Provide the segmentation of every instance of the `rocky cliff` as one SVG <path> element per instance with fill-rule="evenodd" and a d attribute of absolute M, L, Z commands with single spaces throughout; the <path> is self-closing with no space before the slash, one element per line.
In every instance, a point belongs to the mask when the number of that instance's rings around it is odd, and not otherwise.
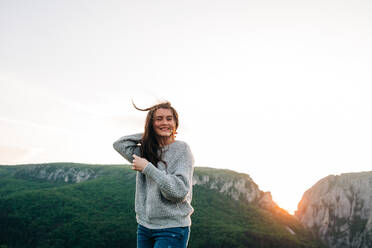
<path fill-rule="evenodd" d="M 21 166 L 16 169 L 12 170 L 13 175 L 17 177 L 22 177 L 31 178 L 55 182 L 74 183 L 78 183 L 93 179 L 105 173 L 100 167 L 94 166 L 89 166 L 71 163 L 49 163 L 45 164 L 34 164 Z"/>
<path fill-rule="evenodd" d="M 194 174 L 193 181 L 193 185 L 203 185 L 208 187 L 208 188 L 216 190 L 233 198 L 233 199 L 249 203 L 253 203 L 256 204 L 262 208 L 268 210 L 272 210 L 278 208 L 277 204 L 273 202 L 272 197 L 270 192 L 265 192 L 261 191 L 256 183 L 252 179 L 249 175 L 235 172 L 228 170 L 218 170 L 207 168 L 201 168 L 196 169 Z"/>
<path fill-rule="evenodd" d="M 368 248 L 372 247 L 372 172 L 363 172 L 361 173 L 350 173 L 337 176 L 331 175 L 321 180 L 311 188 L 305 192 L 301 201 L 298 206 L 298 210 L 295 214 L 301 222 L 330 247 L 335 248 Z"/>

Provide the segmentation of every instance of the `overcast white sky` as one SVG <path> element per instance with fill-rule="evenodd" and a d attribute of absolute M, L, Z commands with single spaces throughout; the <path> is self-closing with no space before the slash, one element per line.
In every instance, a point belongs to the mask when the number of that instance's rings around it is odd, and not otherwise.
<path fill-rule="evenodd" d="M 148 0 L 130 1 L 75 1 L 37 0 L 31 1 L 1 0 L 0 8 L 0 164 L 9 164 L 60 161 L 66 161 L 110 164 L 127 162 L 111 148 L 113 141 L 124 135 L 142 131 L 145 113 L 135 111 L 131 105 L 131 97 L 140 107 L 146 107 L 164 99 L 171 101 L 178 111 L 181 121 L 178 138 L 189 142 L 196 160 L 196 165 L 230 169 L 249 174 L 262 190 L 271 191 L 274 199 L 283 208 L 294 211 L 303 192 L 323 177 L 333 174 L 371 170 L 372 127 L 372 45 L 372 1 L 324 0 L 320 1 L 282 0 L 152 1 Z"/>

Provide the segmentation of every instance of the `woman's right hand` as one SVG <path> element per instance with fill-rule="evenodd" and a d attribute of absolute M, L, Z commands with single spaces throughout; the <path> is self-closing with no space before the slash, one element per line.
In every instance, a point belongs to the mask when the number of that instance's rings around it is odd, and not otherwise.
<path fill-rule="evenodd" d="M 133 153 L 133 158 L 132 169 L 137 171 L 142 172 L 145 168 L 149 162 L 144 158 L 142 158 L 134 154 Z"/>

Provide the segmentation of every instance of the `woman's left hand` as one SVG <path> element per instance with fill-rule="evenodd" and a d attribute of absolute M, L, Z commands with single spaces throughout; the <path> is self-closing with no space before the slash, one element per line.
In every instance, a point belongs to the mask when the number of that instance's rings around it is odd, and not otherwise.
<path fill-rule="evenodd" d="M 133 157 L 132 169 L 137 171 L 142 172 L 149 162 L 145 159 L 138 156 L 134 154 Z"/>

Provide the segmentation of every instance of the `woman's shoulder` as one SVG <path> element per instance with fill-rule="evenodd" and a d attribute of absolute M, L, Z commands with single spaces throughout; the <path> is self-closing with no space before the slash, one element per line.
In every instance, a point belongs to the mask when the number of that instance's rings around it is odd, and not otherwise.
<path fill-rule="evenodd" d="M 168 151 L 165 152 L 168 153 L 167 156 L 170 160 L 175 161 L 181 158 L 186 159 L 185 161 L 191 161 L 191 165 L 193 164 L 194 158 L 189 145 L 185 141 L 177 140 L 170 145 Z"/>
<path fill-rule="evenodd" d="M 192 155 L 191 149 L 188 143 L 184 141 L 180 140 L 177 140 L 173 142 L 170 147 L 173 153 L 180 155 L 182 154 L 187 155 L 185 154 Z"/>
<path fill-rule="evenodd" d="M 174 145 L 176 149 L 182 149 L 180 150 L 186 149 L 190 149 L 190 147 L 187 142 L 180 140 L 176 140 L 171 144 L 175 144 Z"/>
<path fill-rule="evenodd" d="M 181 153 L 186 151 L 190 151 L 190 146 L 184 141 L 179 140 L 175 140 L 174 142 L 170 144 L 163 148 L 165 152 L 176 153 Z"/>

